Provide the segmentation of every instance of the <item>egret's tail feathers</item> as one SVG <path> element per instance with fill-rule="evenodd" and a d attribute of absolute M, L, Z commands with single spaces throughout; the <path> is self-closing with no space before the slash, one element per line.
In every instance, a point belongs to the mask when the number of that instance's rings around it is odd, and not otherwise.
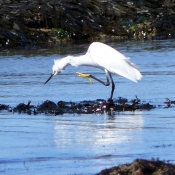
<path fill-rule="evenodd" d="M 130 62 L 127 67 L 126 65 L 125 68 L 121 70 L 122 69 L 116 69 L 112 71 L 112 72 L 117 74 L 130 80 L 136 82 L 142 78 L 143 77 L 139 70 L 134 66 L 136 65 L 132 65 Z"/>
<path fill-rule="evenodd" d="M 123 75 L 122 74 L 118 74 L 132 81 L 137 83 L 138 81 L 139 80 L 143 77 L 140 72 L 136 69 L 135 73 L 133 75 L 133 71 L 132 74 L 128 73 Z"/>
<path fill-rule="evenodd" d="M 143 77 L 139 70 L 137 68 L 133 68 L 136 70 L 134 70 L 134 74 L 131 75 L 132 78 L 134 78 L 134 80 L 132 81 L 136 82 L 142 78 Z M 132 80 L 132 79 L 131 79 L 131 80 Z"/>

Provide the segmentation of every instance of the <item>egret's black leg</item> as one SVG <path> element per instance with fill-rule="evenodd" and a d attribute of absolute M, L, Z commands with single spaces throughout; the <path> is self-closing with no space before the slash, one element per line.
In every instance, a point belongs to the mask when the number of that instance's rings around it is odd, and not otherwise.
<path fill-rule="evenodd" d="M 107 81 L 108 82 L 103 82 L 103 81 L 97 78 L 92 75 L 90 75 L 90 77 L 96 80 L 106 86 L 109 86 L 110 84 L 109 79 L 106 75 Z"/>
<path fill-rule="evenodd" d="M 109 99 L 110 100 L 112 101 L 113 94 L 115 87 L 115 83 L 114 85 L 113 79 L 111 73 L 107 70 L 105 68 L 106 78 L 107 82 L 105 82 L 97 78 L 90 74 L 85 75 L 85 74 L 78 73 L 78 76 L 83 77 L 85 77 L 92 78 L 106 86 L 109 86 L 110 84 L 109 77 L 110 77 L 112 85 L 111 95 Z"/>
<path fill-rule="evenodd" d="M 110 99 L 112 100 L 113 94 L 115 87 L 115 85 L 113 81 L 111 73 L 109 73 L 110 78 L 112 83 L 112 87 Z"/>
<path fill-rule="evenodd" d="M 103 82 L 103 81 L 97 78 L 92 75 L 90 75 L 90 77 L 96 80 L 106 86 L 109 86 L 110 84 L 110 82 L 108 76 L 109 74 L 110 80 L 111 78 L 112 86 L 111 95 L 109 99 L 112 100 L 113 94 L 115 87 L 115 85 L 113 81 L 111 73 L 107 72 L 109 73 L 107 73 L 108 75 L 106 75 L 107 82 Z"/>

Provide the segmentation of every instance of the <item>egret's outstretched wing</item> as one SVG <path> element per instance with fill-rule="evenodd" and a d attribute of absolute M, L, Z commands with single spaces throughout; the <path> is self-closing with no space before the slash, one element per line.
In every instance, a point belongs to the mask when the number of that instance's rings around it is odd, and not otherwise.
<path fill-rule="evenodd" d="M 100 68 L 105 69 L 112 73 L 114 73 L 129 79 L 135 82 L 136 82 L 142 78 L 142 76 L 141 74 L 134 64 L 130 62 L 128 58 L 127 58 L 122 54 L 116 50 L 109 46 L 102 43 L 96 42 L 95 42 L 91 44 L 88 50 L 88 52 L 90 56 L 93 61 L 97 66 L 98 67 L 102 67 Z"/>

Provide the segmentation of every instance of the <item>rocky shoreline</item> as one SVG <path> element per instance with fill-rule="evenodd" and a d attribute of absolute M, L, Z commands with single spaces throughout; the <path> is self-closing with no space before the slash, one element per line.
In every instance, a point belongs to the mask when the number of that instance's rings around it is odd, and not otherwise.
<path fill-rule="evenodd" d="M 18 0 L 8 0 L 6 1 L 0 0 L 0 48 L 21 47 L 61 42 L 67 42 L 81 40 L 91 41 L 104 40 L 135 39 L 157 39 L 174 38 L 175 34 L 175 2 L 168 0 L 132 0 L 128 1 L 116 0 L 75 0 Z"/>

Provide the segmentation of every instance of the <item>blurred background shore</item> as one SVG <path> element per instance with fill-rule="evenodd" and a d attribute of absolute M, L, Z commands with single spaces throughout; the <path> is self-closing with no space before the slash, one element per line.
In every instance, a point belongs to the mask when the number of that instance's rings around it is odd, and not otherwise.
<path fill-rule="evenodd" d="M 82 40 L 89 41 L 107 40 L 136 39 L 157 39 L 174 38 L 175 28 L 175 2 L 171 0 L 131 0 L 127 1 L 121 0 L 65 0 L 8 0 L 6 1 L 0 0 L 0 48 L 22 47 L 53 43 L 76 41 Z"/>

